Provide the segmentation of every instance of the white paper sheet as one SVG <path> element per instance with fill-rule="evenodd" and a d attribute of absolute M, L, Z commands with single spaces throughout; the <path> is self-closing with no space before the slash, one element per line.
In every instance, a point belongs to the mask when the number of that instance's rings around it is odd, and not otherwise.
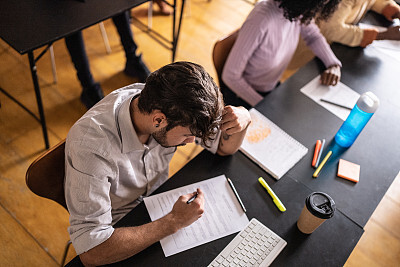
<path fill-rule="evenodd" d="M 163 250 L 166 257 L 217 239 L 243 230 L 249 221 L 247 216 L 242 209 L 227 181 L 225 175 L 216 177 L 152 196 L 144 198 L 145 205 L 150 215 L 151 220 L 154 221 L 162 217 L 171 211 L 174 204 L 181 194 L 182 195 L 195 192 L 198 187 L 205 193 L 205 210 L 203 216 L 198 220 L 189 226 L 180 230 L 176 233 L 165 238 L 160 241 Z"/>
<path fill-rule="evenodd" d="M 386 54 L 392 58 L 397 59 L 400 63 L 400 41 L 392 40 L 377 40 L 372 42 L 369 46 L 376 48 L 381 52 Z M 367 28 L 375 28 L 380 32 L 385 31 L 388 29 L 387 28 L 379 26 L 374 25 L 370 25 L 362 23 L 359 23 L 360 28 L 364 29 Z M 397 19 L 393 26 L 399 26 L 400 24 L 399 20 Z"/>
<path fill-rule="evenodd" d="M 321 101 L 322 98 L 343 105 L 343 106 L 354 107 L 360 95 L 356 92 L 344 84 L 340 82 L 335 86 L 325 86 L 320 83 L 320 76 L 319 75 L 299 90 L 320 105 L 344 121 L 350 113 L 350 110 L 345 108 Z"/>

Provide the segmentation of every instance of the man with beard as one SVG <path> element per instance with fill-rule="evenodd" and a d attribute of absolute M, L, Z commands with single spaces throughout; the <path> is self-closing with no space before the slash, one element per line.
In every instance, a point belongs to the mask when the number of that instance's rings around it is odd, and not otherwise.
<path fill-rule="evenodd" d="M 167 180 L 169 163 L 178 146 L 197 141 L 205 148 L 220 155 L 229 155 L 236 152 L 241 144 L 250 121 L 250 115 L 244 107 L 224 106 L 222 95 L 209 74 L 199 65 L 187 62 L 177 62 L 165 66 L 150 75 L 145 84 L 134 84 L 114 91 L 98 103 L 73 125 L 66 139 L 66 162 L 65 195 L 70 217 L 69 231 L 74 248 L 85 265 L 102 265 L 126 259 L 165 237 L 192 223 L 202 216 L 204 209 L 204 194 L 200 189 L 190 194 L 180 196 L 170 213 L 158 220 L 144 225 L 133 227 L 113 228 L 114 224 L 142 201 L 143 197 L 149 195 Z M 196 199 L 189 204 L 185 202 L 196 194 Z"/>

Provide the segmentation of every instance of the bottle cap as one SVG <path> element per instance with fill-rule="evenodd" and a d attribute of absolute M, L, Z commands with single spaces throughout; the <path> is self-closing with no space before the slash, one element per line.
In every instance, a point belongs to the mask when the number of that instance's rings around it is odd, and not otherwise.
<path fill-rule="evenodd" d="M 334 214 L 336 207 L 335 203 L 331 197 L 325 193 L 321 192 L 315 192 L 311 194 L 306 198 L 306 206 L 307 208 L 313 215 L 322 219 L 326 219 L 331 218 Z"/>
<path fill-rule="evenodd" d="M 357 102 L 357 106 L 363 111 L 369 113 L 374 113 L 377 109 L 379 106 L 380 102 L 377 96 L 371 92 L 367 92 L 363 94 L 362 94 L 358 100 Z"/>

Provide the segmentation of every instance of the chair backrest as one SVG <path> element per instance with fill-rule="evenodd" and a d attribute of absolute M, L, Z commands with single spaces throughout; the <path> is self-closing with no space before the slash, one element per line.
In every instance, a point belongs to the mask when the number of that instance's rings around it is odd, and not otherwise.
<path fill-rule="evenodd" d="M 216 42 L 214 46 L 212 55 L 214 66 L 216 70 L 218 77 L 220 85 L 221 83 L 221 78 L 223 69 L 227 58 L 235 42 L 238 35 L 239 30 L 237 30 L 226 36 Z"/>
<path fill-rule="evenodd" d="M 68 211 L 65 199 L 64 188 L 65 162 L 65 139 L 58 144 L 51 148 L 36 159 L 29 167 L 26 173 L 26 183 L 29 189 L 34 193 L 42 197 L 50 199 L 60 204 Z"/>

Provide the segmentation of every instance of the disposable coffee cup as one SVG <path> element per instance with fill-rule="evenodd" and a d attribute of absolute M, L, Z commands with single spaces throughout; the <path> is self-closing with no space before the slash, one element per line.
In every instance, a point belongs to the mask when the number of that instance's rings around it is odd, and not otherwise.
<path fill-rule="evenodd" d="M 311 194 L 306 198 L 305 204 L 297 222 L 297 226 L 299 230 L 303 233 L 307 234 L 311 234 L 315 230 L 326 220 L 332 217 L 336 209 L 335 203 L 331 197 L 325 193 L 321 192 L 315 192 Z"/>

